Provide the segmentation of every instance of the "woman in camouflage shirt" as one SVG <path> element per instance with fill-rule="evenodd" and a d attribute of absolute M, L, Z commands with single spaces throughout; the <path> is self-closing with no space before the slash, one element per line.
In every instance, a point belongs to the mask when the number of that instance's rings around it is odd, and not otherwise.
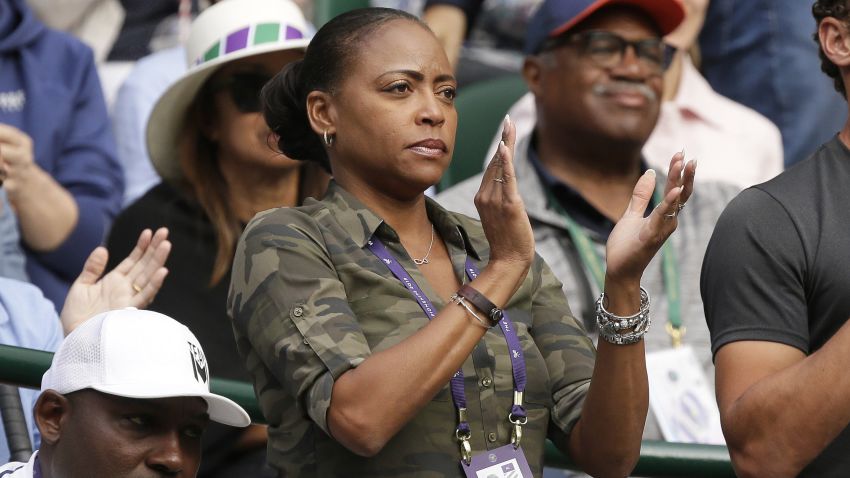
<path fill-rule="evenodd" d="M 320 162 L 335 178 L 322 201 L 307 200 L 303 207 L 274 209 L 255 216 L 238 243 L 228 303 L 240 352 L 254 379 L 261 406 L 270 426 L 269 462 L 284 476 L 462 476 L 470 470 L 459 462 L 468 443 L 473 459 L 493 457 L 509 446 L 516 429 L 506 418 L 515 404 L 513 361 L 524 355 L 525 388 L 521 448 L 535 477 L 541 473 L 544 444 L 547 435 L 589 474 L 626 476 L 637 461 L 648 402 L 643 342 L 623 346 L 601 341 L 597 352 L 568 307 L 559 283 L 534 251 L 533 235 L 513 177 L 514 126 L 506 118 L 502 145 L 485 174 L 476 200 L 481 222 L 444 210 L 423 193 L 438 181 L 450 162 L 457 120 L 454 107 L 455 81 L 445 54 L 431 32 L 415 18 L 395 10 L 371 9 L 349 12 L 329 22 L 316 34 L 303 60 L 286 68 L 263 89 L 264 115 L 287 157 Z M 641 302 L 640 277 L 647 264 L 675 227 L 676 200 L 684 202 L 691 192 L 694 170 L 678 155 L 672 160 L 666 197 L 648 218 L 642 217 L 655 181 L 649 172 L 636 185 L 631 206 L 608 239 L 606 306 L 614 314 L 633 314 Z M 488 310 L 455 297 L 464 282 L 508 313 L 522 350 L 510 352 L 501 332 L 482 325 Z M 469 429 L 460 430 L 449 382 L 460 368 L 463 373 L 462 389 L 468 404 L 463 414 Z M 409 276 L 394 275 L 387 266 L 395 261 Z M 414 300 L 412 281 L 430 301 Z M 467 258 L 481 273 L 466 278 Z M 386 245 L 386 253 L 375 252 L 378 243 Z"/>

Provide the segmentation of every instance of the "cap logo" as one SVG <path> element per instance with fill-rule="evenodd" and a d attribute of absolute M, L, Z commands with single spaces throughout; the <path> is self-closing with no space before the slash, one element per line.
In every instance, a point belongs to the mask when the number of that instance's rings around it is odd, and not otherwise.
<path fill-rule="evenodd" d="M 209 373 L 205 356 L 201 348 L 191 342 L 187 342 L 189 346 L 190 355 L 194 376 L 196 380 L 203 384 L 207 384 L 209 380 Z"/>
<path fill-rule="evenodd" d="M 213 60 L 250 47 L 266 43 L 276 43 L 281 41 L 302 39 L 306 37 L 300 29 L 294 26 L 280 23 L 261 23 L 243 27 L 236 30 L 222 38 L 204 51 L 204 53 L 193 62 L 194 66 Z"/>

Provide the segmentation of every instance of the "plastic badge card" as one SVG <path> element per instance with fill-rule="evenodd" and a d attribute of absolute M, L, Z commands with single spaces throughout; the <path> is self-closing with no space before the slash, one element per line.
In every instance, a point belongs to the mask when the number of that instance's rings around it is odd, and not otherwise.
<path fill-rule="evenodd" d="M 470 465 L 466 466 L 461 460 L 461 467 L 463 468 L 467 478 L 533 478 L 531 471 L 521 447 L 515 449 L 511 444 L 476 455 L 472 457 Z"/>
<path fill-rule="evenodd" d="M 683 346 L 678 348 L 649 353 L 646 358 L 650 395 L 650 404 L 666 441 L 689 443 L 725 444 L 721 429 L 719 413 L 715 399 L 704 373 L 691 346 Z"/>

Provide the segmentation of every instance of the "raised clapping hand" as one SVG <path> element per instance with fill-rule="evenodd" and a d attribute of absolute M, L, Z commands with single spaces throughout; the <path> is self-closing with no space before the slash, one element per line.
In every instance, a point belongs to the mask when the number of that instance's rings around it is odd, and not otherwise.
<path fill-rule="evenodd" d="M 21 191 L 25 190 L 27 182 L 31 176 L 33 169 L 38 167 L 34 160 L 32 139 L 24 132 L 10 125 L 0 124 L 0 166 L 3 172 L 3 183 L 12 201 Z"/>
<path fill-rule="evenodd" d="M 516 127 L 506 115 L 503 125 L 502 140 L 493 159 L 485 170 L 479 190 L 475 197 L 475 204 L 478 211 L 484 231 L 490 246 L 490 261 L 501 261 L 529 267 L 534 257 L 534 239 L 531 226 L 521 197 L 518 191 L 513 161 L 516 136 Z"/>
<path fill-rule="evenodd" d="M 136 246 L 122 262 L 102 278 L 108 259 L 108 251 L 100 246 L 92 252 L 86 261 L 82 272 L 71 286 L 60 316 L 66 335 L 83 322 L 96 314 L 110 310 L 131 307 L 143 308 L 150 304 L 159 290 L 168 272 L 164 265 L 171 248 L 171 243 L 167 240 L 168 232 L 167 228 L 159 228 L 154 235 L 149 228 L 140 233 Z"/>
<path fill-rule="evenodd" d="M 632 198 L 623 217 L 619 220 L 609 237 L 606 247 L 606 280 L 614 280 L 621 283 L 638 283 L 644 270 L 663 243 L 677 227 L 677 215 L 692 194 L 696 163 L 692 160 L 685 164 L 684 153 L 676 153 L 670 163 L 663 201 L 652 212 L 649 216 L 644 217 L 645 210 L 653 194 L 656 183 L 654 171 L 649 170 L 641 177 L 634 188 Z"/>

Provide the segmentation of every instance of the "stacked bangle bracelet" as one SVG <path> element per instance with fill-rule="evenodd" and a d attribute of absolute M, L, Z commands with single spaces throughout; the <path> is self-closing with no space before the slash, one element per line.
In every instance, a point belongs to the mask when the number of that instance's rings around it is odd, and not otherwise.
<path fill-rule="evenodd" d="M 640 308 L 636 314 L 629 316 L 618 316 L 606 310 L 604 304 L 606 300 L 604 291 L 596 301 L 596 319 L 600 337 L 611 344 L 622 345 L 633 344 L 641 340 L 650 328 L 651 320 L 649 311 L 650 305 L 650 298 L 647 291 L 641 286 L 640 291 Z"/>

